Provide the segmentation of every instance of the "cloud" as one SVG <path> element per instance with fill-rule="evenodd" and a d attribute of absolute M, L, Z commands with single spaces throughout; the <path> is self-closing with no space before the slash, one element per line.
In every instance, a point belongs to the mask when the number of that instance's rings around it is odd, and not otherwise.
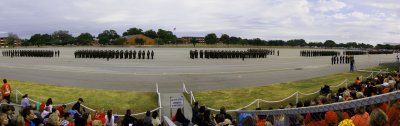
<path fill-rule="evenodd" d="M 316 5 L 316 7 L 315 5 L 316 10 L 323 12 L 336 11 L 338 11 L 343 8 L 346 7 L 346 3 L 338 1 L 339 0 L 319 0 Z"/>
<path fill-rule="evenodd" d="M 303 38 L 308 41 L 324 41 L 327 39 L 332 39 L 340 42 L 355 41 L 375 43 L 385 41 L 394 41 L 399 40 L 392 33 L 400 32 L 399 23 L 398 23 L 400 12 L 396 10 L 398 4 L 392 5 L 381 4 L 372 0 L 321 0 L 316 1 L 312 0 L 253 0 L 249 1 L 237 0 L 149 0 L 142 1 L 136 0 L 121 0 L 117 1 L 107 0 L 87 0 L 83 1 L 79 0 L 42 0 L 38 1 L 22 0 L 3 0 L 0 9 L 0 31 L 16 33 L 21 36 L 27 38 L 36 33 L 51 33 L 57 30 L 67 30 L 71 33 L 76 36 L 84 32 L 88 32 L 95 35 L 107 29 L 115 29 L 119 34 L 134 26 L 145 30 L 152 29 L 156 30 L 159 29 L 172 30 L 175 26 L 177 30 L 173 32 L 179 36 L 204 36 L 208 33 L 215 33 L 219 35 L 224 33 L 245 38 L 281 39 L 285 40 L 299 38 Z M 389 1 L 396 3 L 396 0 L 384 0 Z"/>

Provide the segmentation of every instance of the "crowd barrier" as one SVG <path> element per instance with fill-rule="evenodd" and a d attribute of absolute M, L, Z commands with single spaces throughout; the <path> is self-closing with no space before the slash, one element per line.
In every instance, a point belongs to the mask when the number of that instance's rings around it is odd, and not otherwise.
<path fill-rule="evenodd" d="M 0 105 L 1 105 L 5 104 L 19 107 L 23 107 L 17 102 L 20 102 L 18 98 L 19 94 L 20 96 L 24 95 L 21 91 L 17 90 L 12 90 L 13 93 L 15 93 L 16 103 L 6 104 L 8 103 L 1 103 Z M 150 111 L 151 112 L 155 111 L 159 111 L 160 116 L 162 114 L 161 111 L 161 93 L 159 91 L 158 87 L 158 83 L 156 83 L 156 92 L 158 96 L 158 107 Z M 76 103 L 78 101 L 71 101 L 73 102 L 68 102 L 64 104 L 53 104 L 53 106 L 72 105 Z M 81 104 L 81 106 L 93 112 L 96 112 L 96 110 L 87 106 L 83 104 Z M 132 114 L 132 116 L 143 115 L 147 113 L 145 112 L 142 112 L 138 113 Z M 28 97 L 29 101 L 36 103 L 41 103 L 40 101 L 34 100 Z M 124 115 L 114 114 L 114 116 L 126 116 Z"/>
<path fill-rule="evenodd" d="M 369 97 L 354 100 L 343 102 L 339 102 L 330 104 L 314 106 L 307 107 L 293 108 L 280 109 L 270 110 L 239 110 L 234 112 L 238 115 L 245 114 L 258 115 L 262 115 L 271 116 L 275 120 L 279 120 L 281 125 L 293 125 L 295 122 L 290 121 L 291 117 L 296 117 L 296 115 L 304 115 L 310 113 L 315 113 L 331 111 L 341 111 L 346 109 L 350 109 L 359 107 L 373 105 L 385 102 L 388 102 L 400 99 L 400 90 L 388 93 Z"/>
<path fill-rule="evenodd" d="M 239 108 L 230 110 L 225 110 L 228 112 L 234 112 L 242 110 L 251 106 L 255 104 L 257 104 L 257 107 L 260 107 L 260 103 L 277 103 L 282 102 L 291 98 L 295 96 L 296 98 L 296 103 L 298 103 L 299 99 L 299 95 L 307 96 L 319 94 L 318 93 L 321 91 L 319 90 L 316 91 L 311 93 L 305 93 L 298 91 L 283 99 L 274 101 L 270 101 L 261 99 L 257 99 L 253 101 L 247 105 Z M 188 91 L 184 82 L 182 85 L 182 92 L 185 93 L 190 96 L 190 103 L 193 104 L 196 100 L 194 95 L 192 91 Z M 364 78 L 369 78 L 374 76 L 374 72 L 375 73 L 378 73 L 376 75 L 382 73 L 387 73 L 388 71 L 388 69 L 383 70 L 385 71 L 379 70 L 381 71 L 368 71 L 366 72 L 371 72 L 371 74 Z M 330 86 L 330 87 L 337 88 L 343 86 L 345 83 L 345 87 L 347 87 L 350 81 L 346 79 L 339 84 L 334 86 Z M 212 108 L 210 107 L 205 107 L 213 111 L 219 111 L 219 109 Z M 364 79 L 363 76 L 360 76 L 360 80 Z"/>

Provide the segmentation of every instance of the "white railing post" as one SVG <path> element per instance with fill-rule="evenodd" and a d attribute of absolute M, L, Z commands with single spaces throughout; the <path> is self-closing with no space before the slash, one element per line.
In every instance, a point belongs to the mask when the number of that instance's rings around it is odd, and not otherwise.
<path fill-rule="evenodd" d="M 296 95 L 296 105 L 298 103 L 299 97 L 299 92 L 297 90 Z"/>
<path fill-rule="evenodd" d="M 18 104 L 18 94 L 15 90 L 16 99 L 15 103 Z"/>
<path fill-rule="evenodd" d="M 193 95 L 191 90 L 190 93 L 190 103 L 193 104 Z"/>
<path fill-rule="evenodd" d="M 183 81 L 182 86 L 182 92 L 185 92 L 186 86 L 185 88 L 185 83 Z"/>
<path fill-rule="evenodd" d="M 158 82 L 156 82 L 156 92 L 159 93 Z"/>
<path fill-rule="evenodd" d="M 258 98 L 257 101 L 257 108 L 260 108 L 260 102 Z"/>

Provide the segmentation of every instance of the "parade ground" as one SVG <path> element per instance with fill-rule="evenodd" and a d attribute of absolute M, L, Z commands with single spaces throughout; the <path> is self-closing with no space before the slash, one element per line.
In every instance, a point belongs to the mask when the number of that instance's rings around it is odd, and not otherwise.
<path fill-rule="evenodd" d="M 155 91 L 156 83 L 159 85 L 160 92 L 178 92 L 182 90 L 183 82 L 189 90 L 207 90 L 246 87 L 264 86 L 269 84 L 294 81 L 349 71 L 349 64 L 339 64 L 331 65 L 331 56 L 317 57 L 301 57 L 299 53 L 301 49 L 274 49 L 280 51 L 280 56 L 274 55 L 269 55 L 268 58 L 256 58 L 236 59 L 189 59 L 189 51 L 194 48 L 137 48 L 133 47 L 117 48 L 77 47 L 62 47 L 58 48 L 13 48 L 20 50 L 60 50 L 60 57 L 47 58 L 31 57 L 13 57 L 15 58 L 0 56 L 0 77 L 24 81 L 28 81 L 58 85 L 102 89 L 110 89 L 140 91 Z M 146 50 L 153 50 L 155 54 L 153 60 L 149 59 L 111 59 L 108 61 L 105 59 L 74 59 L 74 51 L 83 49 L 104 50 Z M 355 55 L 355 62 L 356 69 L 363 69 L 376 66 L 380 63 L 387 62 L 392 62 L 396 60 L 396 54 L 381 55 Z M 198 50 L 248 50 L 245 48 L 196 48 Z"/>

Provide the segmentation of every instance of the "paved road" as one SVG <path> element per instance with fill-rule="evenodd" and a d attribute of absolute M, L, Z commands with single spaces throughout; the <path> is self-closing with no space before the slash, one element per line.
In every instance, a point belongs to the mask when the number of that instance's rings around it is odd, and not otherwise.
<path fill-rule="evenodd" d="M 26 58 L 18 57 L 14 58 L 6 57 L 0 57 L 0 78 L 7 78 L 45 83 L 57 85 L 85 87 L 88 88 L 113 89 L 144 91 L 154 91 L 157 82 L 161 93 L 181 92 L 183 81 L 189 90 L 201 90 L 220 89 L 236 87 L 247 87 L 258 86 L 275 83 L 293 81 L 349 71 L 349 64 L 335 65 L 330 65 L 330 57 L 299 57 L 299 49 L 280 49 L 280 56 L 270 56 L 264 59 L 246 59 L 243 61 L 239 59 L 220 59 L 216 60 L 198 59 L 189 59 L 189 52 L 190 48 L 42 48 L 47 49 L 61 50 L 61 56 L 58 58 Z M 90 49 L 147 50 L 155 50 L 155 60 L 141 60 L 137 59 L 127 60 L 123 59 L 106 61 L 105 59 L 73 59 L 73 52 L 79 49 Z M 356 65 L 358 69 L 376 66 L 381 62 L 394 61 L 396 56 L 394 55 L 372 55 L 356 56 Z M 245 50 L 243 49 L 212 49 L 215 50 Z"/>

